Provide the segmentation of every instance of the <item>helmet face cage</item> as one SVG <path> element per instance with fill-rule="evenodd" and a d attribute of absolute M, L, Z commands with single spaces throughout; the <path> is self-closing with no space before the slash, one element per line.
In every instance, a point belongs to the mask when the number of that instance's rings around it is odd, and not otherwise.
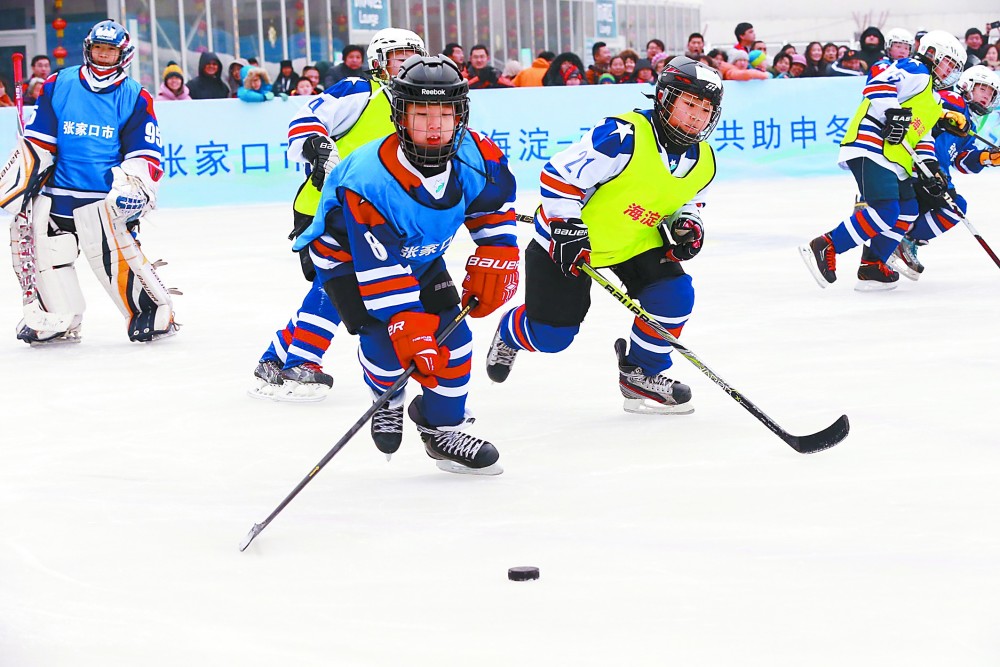
<path fill-rule="evenodd" d="M 120 24 L 111 20 L 105 20 L 94 25 L 84 40 L 83 56 L 85 64 L 90 67 L 101 70 L 116 69 L 122 73 L 130 64 L 134 55 L 134 47 L 131 43 L 129 32 Z M 91 55 L 91 47 L 95 44 L 105 44 L 119 49 L 119 55 L 117 61 L 109 65 L 96 64 Z"/>
<path fill-rule="evenodd" d="M 977 65 L 962 73 L 956 88 L 966 101 L 971 111 L 977 115 L 984 116 L 997 109 L 1000 104 L 1000 76 L 985 66 Z M 984 89 L 988 91 L 989 98 L 984 102 L 974 100 L 974 93 Z"/>
<path fill-rule="evenodd" d="M 445 56 L 427 56 L 417 55 L 409 58 L 391 82 L 392 119 L 404 154 L 415 167 L 443 167 L 457 152 L 466 133 L 469 113 L 468 94 L 468 85 L 453 62 Z M 441 143 L 436 144 L 418 143 L 410 133 L 416 117 L 423 117 L 423 122 L 441 120 Z M 446 118 L 453 118 L 453 128 L 449 139 L 444 142 L 447 126 L 452 124 Z"/>
<path fill-rule="evenodd" d="M 366 53 L 369 67 L 375 79 L 387 85 L 390 78 L 387 65 L 391 52 L 399 50 L 408 50 L 423 56 L 428 54 L 423 41 L 415 32 L 396 28 L 387 28 L 376 33 L 369 45 Z"/>
<path fill-rule="evenodd" d="M 918 54 L 930 69 L 934 88 L 938 90 L 949 88 L 956 84 L 962 73 L 966 60 L 967 55 L 965 50 L 954 36 L 944 31 L 935 30 L 927 33 L 922 37 Z M 950 66 L 951 70 L 946 73 L 939 71 Z"/>
<path fill-rule="evenodd" d="M 723 91 L 721 80 L 716 72 L 695 61 L 682 56 L 671 60 L 661 73 L 657 81 L 654 106 L 662 128 L 672 142 L 683 148 L 705 140 L 715 128 L 721 116 L 721 106 Z M 707 123 L 703 112 L 708 112 Z"/>

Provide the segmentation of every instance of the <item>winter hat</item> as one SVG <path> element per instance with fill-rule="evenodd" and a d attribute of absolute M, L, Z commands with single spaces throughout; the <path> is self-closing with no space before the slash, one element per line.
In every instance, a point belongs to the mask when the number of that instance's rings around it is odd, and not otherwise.
<path fill-rule="evenodd" d="M 279 69 L 286 68 L 284 67 L 292 68 L 292 61 L 290 60 L 281 60 L 279 65 Z"/>
<path fill-rule="evenodd" d="M 655 66 L 660 62 L 668 59 L 670 57 L 664 52 L 660 52 L 653 56 L 652 60 L 650 64 L 655 70 Z"/>
<path fill-rule="evenodd" d="M 749 52 L 748 58 L 750 66 L 755 68 L 765 63 L 766 61 L 766 55 L 764 51 L 758 50 L 753 50 Z"/>
<path fill-rule="evenodd" d="M 734 64 L 740 60 L 749 60 L 749 54 L 741 49 L 733 49 L 730 54 L 729 62 Z"/>
<path fill-rule="evenodd" d="M 809 66 L 804 55 L 800 54 L 795 54 L 791 56 L 792 65 L 796 64 L 800 64 L 805 68 Z"/>
<path fill-rule="evenodd" d="M 183 81 L 184 78 L 182 69 L 174 62 L 170 61 L 164 70 L 162 78 L 164 84 L 168 78 L 176 76 Z"/>
<path fill-rule="evenodd" d="M 564 82 L 565 82 L 572 78 L 576 78 L 583 79 L 580 70 L 576 66 L 570 65 L 570 66 L 561 70 L 561 74 Z"/>

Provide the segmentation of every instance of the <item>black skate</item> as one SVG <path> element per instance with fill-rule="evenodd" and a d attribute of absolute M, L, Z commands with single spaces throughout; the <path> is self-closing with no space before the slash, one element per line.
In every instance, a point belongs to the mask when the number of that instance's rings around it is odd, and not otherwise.
<path fill-rule="evenodd" d="M 497 329 L 488 354 L 487 363 L 487 375 L 493 382 L 500 383 L 504 382 L 508 377 L 517 354 L 519 350 L 511 347 L 503 342 L 499 329 Z"/>
<path fill-rule="evenodd" d="M 266 359 L 259 362 L 254 371 L 254 383 L 248 391 L 249 395 L 256 398 L 271 399 L 276 399 L 276 395 L 281 389 L 283 382 L 281 375 L 282 365 L 280 361 L 273 359 Z"/>
<path fill-rule="evenodd" d="M 378 410 L 372 416 L 371 429 L 372 438 L 379 451 L 386 455 L 387 460 L 391 460 L 391 455 L 398 451 L 402 443 L 403 431 L 403 406 L 405 395 L 401 392 Z"/>
<path fill-rule="evenodd" d="M 461 429 L 474 421 L 469 418 L 457 426 L 433 427 L 426 423 L 422 411 L 422 397 L 418 396 L 409 405 L 408 414 L 416 424 L 428 455 L 437 461 L 437 467 L 443 471 L 463 474 L 486 475 L 499 475 L 504 471 L 498 463 L 499 453 L 491 443 L 462 432 Z"/>
<path fill-rule="evenodd" d="M 51 346 L 80 343 L 82 339 L 80 325 L 76 324 L 69 329 L 61 332 L 43 331 L 37 331 L 27 326 L 23 321 L 19 325 L 16 335 L 16 338 L 28 344 L 32 347 Z"/>
<path fill-rule="evenodd" d="M 889 261 L 889 265 L 902 276 L 914 281 L 918 280 L 924 269 L 924 267 L 917 257 L 917 249 L 919 245 L 926 244 L 926 241 L 920 242 L 914 240 L 905 235 L 902 240 L 895 250 Z"/>
<path fill-rule="evenodd" d="M 282 381 L 281 390 L 273 397 L 277 400 L 296 402 L 306 402 L 319 401 L 324 399 L 332 386 L 333 382 L 332 376 L 325 373 L 319 365 L 312 362 L 307 362 L 283 370 L 279 373 Z"/>
<path fill-rule="evenodd" d="M 691 414 L 694 410 L 691 400 L 691 390 L 689 386 L 661 375 L 645 375 L 642 368 L 626 363 L 626 340 L 618 339 L 614 345 L 620 371 L 619 386 L 622 394 L 625 398 L 623 407 L 626 412 L 645 414 L 663 414 L 672 415 Z"/>
<path fill-rule="evenodd" d="M 820 286 L 824 288 L 836 281 L 836 254 L 829 234 L 814 239 L 807 244 L 799 246 L 800 255 L 814 278 Z"/>
<path fill-rule="evenodd" d="M 878 291 L 896 289 L 900 274 L 881 261 L 868 246 L 863 248 L 861 265 L 858 270 L 858 282 L 854 290 L 861 291 Z"/>

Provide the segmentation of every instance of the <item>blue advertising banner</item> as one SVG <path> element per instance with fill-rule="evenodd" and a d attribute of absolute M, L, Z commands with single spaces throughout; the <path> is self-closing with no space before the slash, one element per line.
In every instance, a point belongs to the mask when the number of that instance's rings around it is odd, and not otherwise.
<path fill-rule="evenodd" d="M 389 27 L 388 6 L 389 0 L 350 0 L 350 26 L 351 30 L 377 31 Z"/>
<path fill-rule="evenodd" d="M 156 111 L 162 132 L 164 179 L 161 183 L 159 201 L 163 207 L 177 207 L 290 202 L 303 178 L 302 165 L 288 160 L 286 135 L 289 119 L 312 98 L 293 98 L 252 105 L 235 99 L 156 103 Z M 717 152 L 719 179 L 803 177 L 837 174 L 838 144 L 860 99 L 863 79 L 846 78 L 726 82 L 722 119 L 709 141 Z M 537 191 L 539 173 L 548 158 L 572 144 L 604 117 L 652 105 L 644 95 L 653 91 L 645 83 L 607 86 L 548 87 L 471 91 L 471 127 L 491 137 L 506 154 L 521 190 Z M 8 155 L 16 136 L 16 111 L 10 107 L 0 109 L 0 157 Z M 994 113 L 979 131 L 992 141 L 1000 140 L 1000 125 Z"/>

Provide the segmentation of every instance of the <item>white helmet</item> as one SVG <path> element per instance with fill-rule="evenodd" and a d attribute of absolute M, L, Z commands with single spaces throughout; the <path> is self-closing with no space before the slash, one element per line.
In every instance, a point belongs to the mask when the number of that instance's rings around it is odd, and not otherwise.
<path fill-rule="evenodd" d="M 985 116 L 1000 106 L 1000 75 L 983 65 L 975 65 L 962 73 L 956 86 L 957 92 L 963 96 L 972 112 L 981 116 Z M 991 98 L 984 103 L 973 101 L 973 90 L 978 84 L 992 90 Z"/>
<path fill-rule="evenodd" d="M 918 53 L 930 69 L 935 89 L 939 90 L 951 87 L 958 81 L 966 61 L 967 55 L 966 51 L 957 38 L 945 31 L 939 30 L 933 30 L 922 36 Z M 942 78 L 937 72 L 938 67 L 947 62 L 951 60 L 952 68 L 950 72 Z"/>
<path fill-rule="evenodd" d="M 389 78 L 386 68 L 387 59 L 390 52 L 403 49 L 413 51 L 419 55 L 428 55 L 423 41 L 416 33 L 405 29 L 393 28 L 386 28 L 377 32 L 372 39 L 367 49 L 368 66 L 376 79 L 387 83 Z"/>
<path fill-rule="evenodd" d="M 885 50 L 887 54 L 894 44 L 905 44 L 909 46 L 912 54 L 912 51 L 915 41 L 913 34 L 902 28 L 895 28 L 888 31 L 885 35 Z"/>

